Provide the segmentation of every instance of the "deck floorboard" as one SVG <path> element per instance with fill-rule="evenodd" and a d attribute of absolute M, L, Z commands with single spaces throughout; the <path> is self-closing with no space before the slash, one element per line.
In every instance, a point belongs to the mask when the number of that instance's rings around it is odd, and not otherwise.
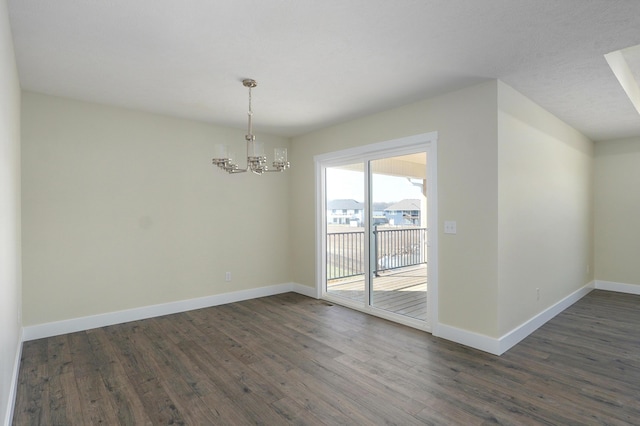
<path fill-rule="evenodd" d="M 427 312 L 427 269 L 425 264 L 416 267 L 406 268 L 401 270 L 386 272 L 374 278 L 373 287 L 373 306 L 378 308 L 424 321 L 428 319 Z M 335 296 L 358 301 L 364 304 L 365 292 L 365 282 L 364 275 L 331 281 L 327 285 L 328 292 Z"/>

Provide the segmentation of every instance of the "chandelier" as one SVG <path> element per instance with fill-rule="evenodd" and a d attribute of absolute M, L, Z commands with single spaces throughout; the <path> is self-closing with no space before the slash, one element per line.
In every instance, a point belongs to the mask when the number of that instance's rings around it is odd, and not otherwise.
<path fill-rule="evenodd" d="M 216 157 L 212 159 L 212 163 L 231 174 L 250 171 L 256 174 L 261 175 L 266 172 L 281 172 L 289 168 L 290 164 L 287 160 L 287 148 L 275 148 L 275 154 L 273 164 L 273 169 L 268 169 L 266 156 L 264 156 L 264 144 L 255 140 L 255 136 L 252 131 L 252 117 L 253 115 L 251 103 L 251 89 L 257 86 L 256 81 L 251 79 L 244 79 L 242 83 L 249 90 L 248 129 L 245 136 L 246 144 L 247 164 L 245 168 L 240 168 L 237 163 L 234 163 L 234 155 L 227 145 L 216 145 Z"/>

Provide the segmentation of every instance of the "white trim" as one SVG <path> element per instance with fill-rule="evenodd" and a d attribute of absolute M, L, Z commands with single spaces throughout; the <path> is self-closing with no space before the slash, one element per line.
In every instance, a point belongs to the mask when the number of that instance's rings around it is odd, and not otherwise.
<path fill-rule="evenodd" d="M 371 167 L 370 162 L 375 158 L 369 158 L 364 155 L 362 159 L 364 168 L 363 179 L 365 218 L 363 226 L 364 226 L 364 254 L 364 298 L 363 302 L 365 311 L 370 311 L 374 302 L 372 296 L 371 290 L 373 285 L 373 280 L 372 271 L 377 269 L 377 260 L 375 257 L 375 252 L 372 248 L 373 231 L 371 223 L 372 197 L 371 189 L 372 185 Z M 324 268 L 327 263 L 326 251 L 323 257 Z M 324 289 L 328 292 L 327 286 L 328 280 L 324 282 Z"/>
<path fill-rule="evenodd" d="M 554 317 L 589 293 L 594 287 L 594 283 L 591 282 L 530 319 L 506 334 L 499 338 L 495 338 L 444 324 L 439 324 L 433 330 L 433 335 L 439 337 L 496 355 L 501 355 L 521 341 Z"/>
<path fill-rule="evenodd" d="M 382 153 L 382 156 L 387 156 L 386 151 L 392 150 L 402 156 L 402 150 L 408 148 L 408 153 L 413 153 L 416 145 L 432 142 L 438 140 L 438 131 L 433 132 L 424 133 L 376 143 L 369 144 L 328 153 L 315 155 L 313 160 L 317 163 L 332 163 L 329 165 L 339 165 L 335 161 L 339 160 L 339 164 L 347 164 L 352 160 L 361 160 L 362 155 L 366 155 L 369 160 L 369 158 L 375 159 L 377 153 Z"/>
<path fill-rule="evenodd" d="M 326 229 L 325 171 L 327 167 L 334 167 L 358 162 L 364 164 L 364 174 L 367 178 L 364 183 L 365 205 L 365 229 L 369 229 L 369 209 L 370 189 L 368 162 L 374 160 L 391 156 L 397 156 L 425 151 L 427 155 L 428 186 L 427 191 L 428 209 L 429 246 L 428 251 L 428 281 L 429 285 L 428 308 L 429 317 L 425 324 L 413 325 L 411 320 L 408 324 L 400 315 L 388 315 L 384 312 L 378 314 L 372 307 L 354 306 L 355 309 L 411 326 L 429 331 L 438 326 L 438 273 L 437 269 L 438 259 L 437 174 L 437 149 L 438 131 L 429 132 L 322 154 L 314 156 L 316 193 L 315 202 L 315 239 L 316 253 L 315 270 L 317 297 L 333 301 L 338 304 L 350 305 L 350 301 L 334 301 L 325 289 L 326 277 L 326 243 L 325 239 Z M 369 282 L 365 286 L 366 293 L 365 300 L 369 300 Z M 369 239 L 365 237 L 365 251 L 369 252 Z M 368 280 L 368 275 L 364 278 Z"/>
<path fill-rule="evenodd" d="M 439 204 L 438 191 L 438 136 L 437 132 L 433 132 L 433 138 L 429 145 L 427 161 L 427 167 L 429 175 L 429 180 L 427 184 L 428 197 L 427 201 L 428 227 L 428 246 L 427 251 L 428 273 L 428 301 L 429 329 L 432 331 L 439 326 L 439 313 L 438 309 L 439 291 L 439 277 L 438 273 L 439 263 L 439 240 L 438 236 L 439 232 L 438 211 Z"/>
<path fill-rule="evenodd" d="M 436 327 L 432 327 L 432 334 L 435 336 L 486 352 L 496 355 L 500 355 L 499 350 L 499 340 L 491 337 L 470 331 L 440 323 Z"/>
<path fill-rule="evenodd" d="M 22 351 L 23 333 L 23 329 L 21 329 L 19 335 L 18 344 L 14 361 L 13 372 L 12 374 L 10 387 L 7 402 L 7 408 L 6 415 L 4 421 L 4 425 L 9 426 L 12 424 L 15 407 L 15 402 L 16 400 L 18 383 L 20 363 Z"/>
<path fill-rule="evenodd" d="M 514 346 L 554 317 L 572 305 L 593 290 L 594 286 L 594 282 L 591 282 L 566 297 L 522 324 L 503 336 L 499 339 L 498 354 L 499 356 Z"/>
<path fill-rule="evenodd" d="M 629 294 L 640 295 L 640 285 L 605 281 L 595 280 L 595 289 L 611 291 L 625 293 Z"/>
<path fill-rule="evenodd" d="M 315 184 L 316 190 L 315 215 L 315 240 L 316 250 L 314 258 L 315 270 L 315 285 L 317 298 L 322 298 L 324 291 L 324 284 L 326 281 L 326 268 L 323 262 L 324 256 L 322 253 L 326 253 L 326 241 L 325 236 L 327 231 L 326 216 L 326 203 L 324 196 L 326 189 L 326 183 L 325 178 L 326 174 L 325 169 L 320 161 L 316 158 L 314 162 L 315 166 Z"/>
<path fill-rule="evenodd" d="M 293 283 L 275 285 L 214 295 L 191 299 L 172 302 L 89 316 L 23 327 L 23 341 L 32 340 L 112 325 L 122 323 L 192 310 L 220 305 L 289 292 L 296 292 L 307 296 L 314 297 L 315 292 L 313 288 Z"/>
<path fill-rule="evenodd" d="M 313 298 L 318 299 L 320 298 L 315 287 L 312 287 L 296 283 L 291 283 L 292 288 L 291 291 L 295 292 L 302 295 Z"/>

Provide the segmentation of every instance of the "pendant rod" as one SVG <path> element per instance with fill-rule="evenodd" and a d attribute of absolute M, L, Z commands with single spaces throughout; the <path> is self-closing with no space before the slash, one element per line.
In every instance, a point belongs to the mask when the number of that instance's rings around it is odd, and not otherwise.
<path fill-rule="evenodd" d="M 243 79 L 243 85 L 248 88 L 249 93 L 248 96 L 249 101 L 248 118 L 248 133 L 246 136 L 246 141 L 251 141 L 255 140 L 255 136 L 253 135 L 252 124 L 252 118 L 253 114 L 252 109 L 252 94 L 251 89 L 257 86 L 257 82 L 252 79 Z"/>

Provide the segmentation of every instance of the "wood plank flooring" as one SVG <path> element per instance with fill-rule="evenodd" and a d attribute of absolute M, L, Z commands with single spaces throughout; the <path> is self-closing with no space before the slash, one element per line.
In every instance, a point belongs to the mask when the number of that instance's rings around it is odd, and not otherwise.
<path fill-rule="evenodd" d="M 14 425 L 144 425 L 189 424 L 195 425 L 294 424 L 325 425 L 343 424 L 460 425 L 511 424 L 517 425 L 640 424 L 640 297 L 595 290 L 499 358 L 379 318 L 292 293 L 101 328 L 24 343 L 14 418 Z"/>
<path fill-rule="evenodd" d="M 427 266 L 425 264 L 390 272 L 386 272 L 373 279 L 373 306 L 378 308 L 424 321 L 428 321 L 427 310 Z M 357 301 L 364 304 L 365 292 L 365 280 L 363 275 L 342 279 L 332 280 L 327 283 L 327 291 L 332 295 Z"/>

